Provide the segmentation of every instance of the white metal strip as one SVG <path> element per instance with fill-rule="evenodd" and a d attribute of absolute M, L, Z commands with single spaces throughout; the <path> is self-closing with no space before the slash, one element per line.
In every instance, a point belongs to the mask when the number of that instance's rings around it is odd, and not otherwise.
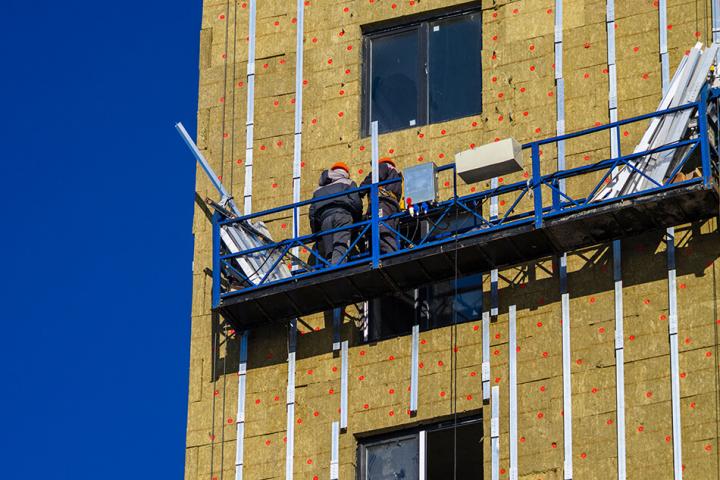
<path fill-rule="evenodd" d="M 567 254 L 563 254 L 560 258 L 560 279 L 562 322 L 562 360 L 563 382 L 563 423 L 564 433 L 563 437 L 564 445 L 564 480 L 571 480 L 573 476 L 572 437 L 572 399 L 571 376 L 571 358 L 569 294 L 567 288 Z"/>
<path fill-rule="evenodd" d="M 343 341 L 341 345 L 341 395 L 340 418 L 340 427 L 343 431 L 347 429 L 348 423 L 348 341 Z"/>
<path fill-rule="evenodd" d="M 616 420 L 617 442 L 617 458 L 618 480 L 626 480 L 626 446 L 625 423 L 625 391 L 624 368 L 624 326 L 623 289 L 621 262 L 621 241 L 616 239 L 613 243 L 613 265 L 615 312 L 615 345 L 616 367 Z"/>
<path fill-rule="evenodd" d="M 303 49 L 304 21 L 304 0 L 297 0 L 297 10 L 296 27 L 297 31 L 296 42 L 296 66 L 295 89 L 295 115 L 294 138 L 293 179 L 293 202 L 299 202 L 301 193 L 301 165 L 302 143 L 302 124 L 303 102 L 303 69 L 304 53 Z M 300 214 L 299 209 L 294 209 L 293 216 L 293 237 L 299 236 Z"/>
<path fill-rule="evenodd" d="M 617 446 L 617 474 L 618 480 L 626 480 L 626 440 L 625 417 L 624 345 L 624 320 L 621 259 L 621 241 L 616 239 L 613 243 L 613 268 L 615 307 L 615 346 L 616 368 L 616 424 Z M 615 28 L 615 0 L 607 0 L 606 17 L 608 52 L 607 56 L 609 84 L 608 109 L 610 122 L 618 121 L 617 98 L 617 78 Z M 611 158 L 617 158 L 620 153 L 618 138 L 618 128 L 609 130 L 610 140 Z"/>
<path fill-rule="evenodd" d="M 426 430 L 421 430 L 419 433 L 419 480 L 426 480 L 426 465 L 427 441 Z"/>
<path fill-rule="evenodd" d="M 675 235 L 674 228 L 670 226 L 667 230 L 668 293 L 669 313 L 669 321 L 668 325 L 670 349 L 672 426 L 674 477 L 677 480 L 682 480 L 682 457 L 681 426 L 679 370 L 678 325 L 677 294 L 675 254 Z"/>
<path fill-rule="evenodd" d="M 498 209 L 499 201 L 497 196 L 492 196 L 491 199 L 490 210 L 490 214 L 491 220 L 497 219 L 499 214 L 499 207 Z M 498 188 L 499 182 L 498 177 L 491 178 L 491 189 L 495 189 Z"/>
<path fill-rule="evenodd" d="M 608 77 L 609 85 L 608 100 L 609 118 L 610 122 L 614 122 L 618 120 L 617 103 L 617 78 L 615 28 L 615 9 L 614 0 L 607 0 L 606 9 L 607 50 Z M 609 130 L 610 140 L 611 158 L 617 158 L 619 155 L 618 128 Z"/>
<path fill-rule="evenodd" d="M 242 480 L 243 476 L 244 450 L 245 403 L 246 391 L 248 332 L 242 332 L 240 336 L 239 367 L 238 365 L 238 400 L 236 418 L 236 453 L 235 476 L 236 480 Z"/>
<path fill-rule="evenodd" d="M 490 400 L 490 330 L 489 332 L 490 324 L 490 316 L 489 312 L 483 312 L 482 317 L 482 368 L 481 375 L 483 391 L 483 400 Z"/>
<path fill-rule="evenodd" d="M 499 294 L 498 287 L 499 273 L 498 269 L 492 269 L 490 273 L 491 283 L 491 289 L 490 294 L 491 298 L 490 313 L 491 316 L 496 317 L 498 316 Z M 497 197 L 493 197 L 494 200 L 497 201 Z"/>
<path fill-rule="evenodd" d="M 333 352 L 339 351 L 341 347 L 341 332 L 343 313 L 343 308 L 335 308 L 332 312 L 333 317 L 332 332 L 333 341 L 332 346 Z"/>
<path fill-rule="evenodd" d="M 244 196 L 244 213 L 249 215 L 252 211 L 252 202 L 253 158 L 254 118 L 255 55 L 256 39 L 256 0 L 249 0 L 248 56 L 247 73 L 247 91 L 246 146 L 245 173 Z"/>
<path fill-rule="evenodd" d="M 665 94 L 670 83 L 670 71 L 668 49 L 667 40 L 668 36 L 667 31 L 667 0 L 659 0 L 658 6 L 659 22 L 659 50 L 661 61 L 662 92 Z"/>
<path fill-rule="evenodd" d="M 518 480 L 518 449 L 517 426 L 518 422 L 517 413 L 517 358 L 516 311 L 516 306 L 512 304 L 509 308 L 509 411 L 510 415 L 509 420 L 509 451 L 510 457 L 509 476 L 510 480 Z"/>
<path fill-rule="evenodd" d="M 340 431 L 339 422 L 333 422 L 332 425 L 331 451 L 330 474 L 330 480 L 339 480 L 339 443 Z"/>
<path fill-rule="evenodd" d="M 412 414 L 416 413 L 418 409 L 419 371 L 419 325 L 415 324 L 412 328 L 411 347 L 411 381 L 410 404 L 410 410 Z"/>
<path fill-rule="evenodd" d="M 286 480 L 292 480 L 294 473 L 294 440 L 295 418 L 295 388 L 296 364 L 297 319 L 292 319 L 289 324 L 288 339 L 288 371 L 286 401 L 287 420 L 286 445 L 286 472 L 285 476 Z"/>
<path fill-rule="evenodd" d="M 492 480 L 499 480 L 499 464 L 500 456 L 499 433 L 499 386 L 493 386 L 491 390 L 491 476 Z"/>
<path fill-rule="evenodd" d="M 373 121 L 371 124 L 371 159 L 372 179 L 372 183 L 379 183 L 379 146 L 378 121 Z"/>
<path fill-rule="evenodd" d="M 720 43 L 720 0 L 712 0 L 712 39 L 713 43 Z"/>

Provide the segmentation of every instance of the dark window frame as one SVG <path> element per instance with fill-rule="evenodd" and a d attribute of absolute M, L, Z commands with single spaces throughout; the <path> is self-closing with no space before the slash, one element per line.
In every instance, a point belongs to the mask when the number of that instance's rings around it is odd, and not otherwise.
<path fill-rule="evenodd" d="M 478 424 L 482 425 L 483 419 L 482 410 L 471 412 L 456 420 L 450 419 L 442 421 L 432 421 L 413 427 L 400 429 L 380 434 L 361 434 L 356 436 L 357 447 L 356 448 L 356 466 L 357 464 L 356 477 L 357 480 L 367 480 L 367 469 L 366 460 L 368 447 L 376 446 L 390 441 L 416 438 L 418 443 L 418 451 L 423 447 L 420 444 L 420 438 L 421 432 L 431 433 L 454 428 L 468 426 Z M 427 469 L 427 465 L 418 465 L 418 467 Z M 484 433 L 480 440 L 485 441 Z M 421 459 L 418 454 L 418 461 Z M 427 451 L 425 460 L 427 461 Z"/>
<path fill-rule="evenodd" d="M 417 289 L 398 293 L 385 297 L 379 297 L 369 301 L 368 323 L 368 334 L 367 343 L 371 343 L 411 334 L 412 324 L 418 324 L 421 331 L 428 331 L 440 328 L 480 321 L 485 307 L 487 293 L 484 288 L 484 282 L 485 278 L 482 272 L 466 274 L 456 279 L 450 279 L 426 285 Z M 457 308 L 455 303 L 468 297 L 477 299 L 475 316 L 465 316 L 466 310 Z M 408 307 L 408 318 L 404 319 L 402 325 L 397 324 L 399 311 L 387 309 L 404 302 Z M 395 322 L 395 327 L 390 331 L 383 327 L 384 322 Z M 445 291 L 444 295 L 434 290 L 439 286 Z M 448 310 L 452 313 L 448 322 L 446 314 Z"/>
<path fill-rule="evenodd" d="M 390 133 L 429 125 L 430 109 L 429 79 L 430 65 L 430 51 L 429 35 L 431 24 L 437 22 L 467 15 L 482 14 L 481 3 L 477 1 L 427 12 L 411 16 L 379 22 L 361 27 L 363 38 L 362 44 L 361 101 L 361 137 L 366 137 L 370 135 L 371 104 L 372 40 L 415 30 L 418 31 L 419 56 L 418 61 L 418 96 L 417 103 L 418 117 L 415 125 L 386 132 Z M 481 34 L 480 43 L 480 51 L 483 44 Z M 480 20 L 482 28 L 482 17 Z"/>

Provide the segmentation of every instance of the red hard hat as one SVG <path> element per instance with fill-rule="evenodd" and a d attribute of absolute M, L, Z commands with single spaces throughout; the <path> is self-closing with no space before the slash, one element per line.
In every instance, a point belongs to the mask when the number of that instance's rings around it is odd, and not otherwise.
<path fill-rule="evenodd" d="M 347 164 L 343 162 L 336 162 L 331 166 L 331 170 L 339 169 L 343 169 L 344 170 L 349 174 L 349 168 Z"/>
<path fill-rule="evenodd" d="M 385 163 L 389 163 L 390 164 L 394 167 L 396 166 L 395 162 L 389 157 L 383 157 L 379 159 L 379 164 Z"/>

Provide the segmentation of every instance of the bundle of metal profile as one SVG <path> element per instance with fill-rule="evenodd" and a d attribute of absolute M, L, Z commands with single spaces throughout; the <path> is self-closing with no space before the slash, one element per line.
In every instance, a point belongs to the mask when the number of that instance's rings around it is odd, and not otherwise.
<path fill-rule="evenodd" d="M 690 146 L 668 149 L 632 160 L 629 166 L 624 166 L 614 171 L 607 186 L 596 195 L 595 200 L 605 200 L 649 189 L 663 184 L 675 176 L 678 164 L 686 155 Z M 670 109 L 698 101 L 704 86 L 708 83 L 718 52 L 718 45 L 714 44 L 703 50 L 702 43 L 698 43 L 681 61 L 670 84 L 661 101 L 657 111 Z M 658 117 L 653 118 L 641 141 L 634 149 L 634 153 L 638 153 L 655 150 L 678 142 L 697 134 L 694 126 L 698 111 L 690 109 L 684 109 Z M 712 111 L 711 115 L 715 116 L 718 112 Z"/>
<path fill-rule="evenodd" d="M 244 254 L 233 259 L 240 270 L 236 271 L 229 267 L 228 275 L 241 283 L 243 287 L 259 284 L 263 281 L 273 281 L 290 277 L 290 271 L 282 261 L 281 252 L 277 249 L 266 249 L 256 250 L 272 243 L 269 231 L 263 222 L 243 222 L 242 224 L 224 225 L 220 227 L 220 236 L 225 252 L 229 254 L 258 250 L 253 253 Z"/>
<path fill-rule="evenodd" d="M 282 261 L 281 254 L 277 249 L 263 247 L 273 243 L 271 236 L 263 222 L 242 221 L 231 225 L 221 225 L 219 234 L 223 245 L 222 250 L 224 254 L 237 254 L 241 252 L 252 252 L 234 258 L 234 262 L 226 262 L 224 270 L 228 277 L 233 279 L 243 287 L 256 285 L 265 281 L 272 281 L 290 277 L 290 271 Z M 232 196 L 227 191 L 221 181 L 181 123 L 177 123 L 175 127 L 221 197 L 220 203 L 209 202 L 220 215 L 228 218 L 241 216 Z M 238 267 L 234 269 L 233 264 Z"/>

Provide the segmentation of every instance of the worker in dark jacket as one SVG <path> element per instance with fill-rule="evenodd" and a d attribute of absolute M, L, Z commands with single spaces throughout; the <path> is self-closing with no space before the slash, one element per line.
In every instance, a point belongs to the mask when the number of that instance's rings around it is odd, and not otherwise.
<path fill-rule="evenodd" d="M 312 232 L 316 233 L 349 226 L 362 219 L 362 202 L 357 191 L 344 195 L 320 200 L 311 204 L 309 212 L 309 219 Z M 357 189 L 356 183 L 349 178 L 349 168 L 344 162 L 337 162 L 328 170 L 323 171 L 318 182 L 318 186 L 313 195 L 313 199 L 316 199 L 350 190 Z M 321 236 L 317 243 L 318 252 L 323 258 L 330 260 L 333 265 L 338 264 L 345 255 L 350 245 L 352 237 L 352 231 L 348 229 Z"/>
<path fill-rule="evenodd" d="M 378 182 L 394 179 L 400 179 L 400 181 L 392 183 L 379 187 L 379 211 L 378 213 L 380 217 L 388 217 L 400 211 L 400 200 L 402 197 L 402 175 L 391 158 L 384 157 L 379 160 Z M 398 249 L 395 233 L 387 227 L 397 230 L 398 219 L 392 219 L 386 221 L 380 225 L 379 231 L 380 239 L 380 253 L 387 253 L 395 251 Z M 372 173 L 369 173 L 360 185 L 365 186 L 372 184 Z M 367 215 L 371 217 L 371 202 L 369 198 Z M 369 192 L 366 190 L 360 193 L 367 196 Z"/>

